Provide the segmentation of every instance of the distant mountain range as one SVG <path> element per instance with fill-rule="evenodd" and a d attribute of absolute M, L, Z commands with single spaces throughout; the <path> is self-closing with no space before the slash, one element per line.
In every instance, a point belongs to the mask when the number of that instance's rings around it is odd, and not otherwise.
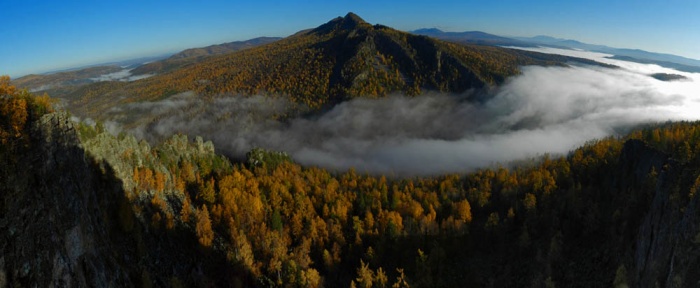
<path fill-rule="evenodd" d="M 693 73 L 700 73 L 700 66 L 686 65 L 673 62 L 657 60 L 644 59 L 618 55 L 615 55 L 608 58 L 614 59 L 645 64 L 655 64 L 664 67 L 686 72 Z"/>
<path fill-rule="evenodd" d="M 204 56 L 224 54 L 237 51 L 262 45 L 283 39 L 279 37 L 259 37 L 244 41 L 237 41 L 231 42 L 199 48 L 187 49 L 172 56 L 168 59 L 178 59 L 194 57 L 200 57 Z"/>
<path fill-rule="evenodd" d="M 35 74 L 30 74 L 13 80 L 12 83 L 18 87 L 25 88 L 31 91 L 46 91 L 53 95 L 61 95 L 71 91 L 76 87 L 96 82 L 102 76 L 126 70 L 130 70 L 148 63 L 165 59 L 170 57 L 170 53 L 166 55 L 153 56 L 90 65 L 58 70 Z M 127 72 L 124 76 L 129 76 Z"/>
<path fill-rule="evenodd" d="M 242 50 L 277 41 L 282 38 L 272 37 L 261 37 L 243 41 L 237 41 L 197 48 L 187 49 L 175 54 L 140 58 L 60 70 L 39 74 L 31 74 L 12 80 L 14 85 L 34 91 L 45 91 L 52 95 L 59 97 L 72 92 L 84 85 L 109 80 L 128 80 L 130 76 L 135 75 L 134 79 L 140 79 L 153 75 L 163 73 L 204 60 L 208 56 L 224 54 Z M 100 77 L 119 72 L 124 79 L 112 79 L 108 77 Z"/>
<path fill-rule="evenodd" d="M 242 50 L 274 42 L 282 38 L 277 37 L 260 37 L 243 41 L 237 41 L 197 48 L 187 49 L 175 54 L 168 58 L 142 65 L 132 71 L 133 74 L 138 75 L 150 74 L 167 72 L 203 60 L 208 56 L 225 54 Z"/>
<path fill-rule="evenodd" d="M 568 49 L 577 49 L 608 54 L 612 54 L 614 59 L 647 64 L 653 64 L 682 71 L 694 73 L 700 73 L 700 60 L 692 59 L 675 55 L 651 52 L 637 49 L 631 49 L 615 48 L 602 45 L 588 44 L 575 40 L 556 38 L 542 35 L 533 37 L 503 37 L 478 31 L 458 32 L 445 32 L 435 28 L 425 28 L 411 31 L 411 33 L 428 36 L 447 41 L 458 43 L 462 43 L 503 46 L 528 47 L 544 46 L 548 47 Z"/>
<path fill-rule="evenodd" d="M 688 72 L 700 72 L 700 60 L 692 59 L 680 56 L 669 54 L 658 53 L 635 49 L 616 48 L 602 45 L 589 44 L 574 40 L 556 38 L 547 36 L 536 36 L 534 37 L 515 37 L 514 39 L 526 42 L 538 44 L 553 47 L 559 47 L 573 49 L 578 49 L 609 54 L 613 54 L 615 58 L 622 60 L 642 63 L 653 64 Z"/>
<path fill-rule="evenodd" d="M 26 76 L 37 75 L 49 75 L 64 72 L 70 72 L 92 68 L 99 67 L 116 66 L 131 69 L 143 65 L 143 64 L 168 58 L 172 55 L 172 53 L 162 54 L 162 55 L 142 57 L 138 58 L 130 59 L 119 61 L 108 62 L 88 65 L 63 69 L 56 70 L 35 74 L 26 75 Z"/>
<path fill-rule="evenodd" d="M 32 74 L 22 77 L 13 80 L 13 84 L 19 87 L 25 88 L 31 91 L 46 91 L 52 89 L 59 89 L 64 87 L 79 86 L 95 82 L 92 78 L 98 77 L 102 75 L 113 73 L 123 70 L 120 66 L 112 65 L 106 65 L 84 68 L 72 69 L 46 74 Z"/>
<path fill-rule="evenodd" d="M 524 41 L 495 35 L 479 31 L 453 32 L 445 32 L 436 28 L 424 28 L 416 30 L 410 32 L 419 35 L 423 35 L 447 41 L 464 44 L 477 44 L 481 45 L 504 46 L 535 47 L 538 45 Z"/>

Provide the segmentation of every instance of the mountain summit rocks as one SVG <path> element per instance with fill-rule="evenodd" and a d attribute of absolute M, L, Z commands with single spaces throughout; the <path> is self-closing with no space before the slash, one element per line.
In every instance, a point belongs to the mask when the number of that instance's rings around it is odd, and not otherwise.
<path fill-rule="evenodd" d="M 325 34 L 334 32 L 340 29 L 345 30 L 352 30 L 357 29 L 362 27 L 367 28 L 372 26 L 368 23 L 359 16 L 351 12 L 344 17 L 339 17 L 335 18 L 328 22 L 310 31 L 312 33 Z"/>

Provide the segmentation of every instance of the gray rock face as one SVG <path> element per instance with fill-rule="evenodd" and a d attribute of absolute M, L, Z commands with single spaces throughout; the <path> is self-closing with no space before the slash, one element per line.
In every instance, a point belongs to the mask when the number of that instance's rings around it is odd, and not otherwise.
<path fill-rule="evenodd" d="M 17 164 L 9 169 L 8 177 L 0 183 L 0 198 L 6 208 L 5 214 L 0 216 L 0 287 L 11 286 L 36 287 L 84 287 L 89 286 L 102 287 L 129 286 L 129 275 L 122 271 L 109 241 L 108 222 L 113 221 L 110 216 L 115 214 L 108 210 L 100 211 L 100 207 L 116 207 L 119 185 L 108 189 L 102 186 L 106 177 L 96 172 L 95 166 L 80 147 L 75 128 L 66 113 L 56 113 L 43 116 L 31 130 L 31 144 L 18 158 Z M 118 183 L 116 179 L 106 181 Z"/>
<path fill-rule="evenodd" d="M 199 255 L 191 225 L 174 218 L 176 228 L 166 231 L 151 224 L 153 189 L 134 192 L 136 183 L 133 177 L 134 169 L 147 167 L 165 176 L 165 189 L 158 194 L 164 201 L 163 211 L 176 216 L 185 195 L 176 188 L 167 166 L 153 156 L 159 150 L 154 150 L 144 141 L 139 142 L 131 136 L 116 137 L 104 131 L 87 138 L 80 138 L 80 126 L 71 121 L 68 113 L 53 113 L 33 122 L 27 141 L 17 145 L 16 153 L 0 155 L 0 205 L 0 287 L 125 287 L 153 284 L 167 287 L 171 280 L 181 277 L 196 283 L 211 281 L 201 271 L 200 264 L 204 261 L 225 261 L 225 255 Z M 174 164 L 182 160 L 192 161 L 205 157 L 216 157 L 213 145 L 198 138 L 192 143 L 184 136 L 174 136 L 157 149 L 164 149 Z"/>
<path fill-rule="evenodd" d="M 690 186 L 695 179 L 686 179 L 688 175 L 696 174 L 681 163 L 637 140 L 631 140 L 626 143 L 621 155 L 622 170 L 634 176 L 634 182 L 647 184 L 652 192 L 648 197 L 648 209 L 639 226 L 637 235 L 634 243 L 629 243 L 634 249 L 632 260 L 634 268 L 630 275 L 638 287 L 697 287 L 700 283 L 700 262 L 700 236 L 700 214 L 697 207 L 698 197 L 689 197 Z M 651 180 L 652 170 L 656 172 L 656 178 Z"/>

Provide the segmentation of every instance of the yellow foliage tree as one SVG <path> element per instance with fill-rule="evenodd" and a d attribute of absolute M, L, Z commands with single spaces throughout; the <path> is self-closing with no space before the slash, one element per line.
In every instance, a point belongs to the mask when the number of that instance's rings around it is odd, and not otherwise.
<path fill-rule="evenodd" d="M 201 245 L 205 247 L 209 247 L 212 245 L 214 234 L 210 220 L 208 210 L 206 206 L 203 204 L 201 209 L 197 215 L 197 221 L 195 229 L 198 240 Z"/>

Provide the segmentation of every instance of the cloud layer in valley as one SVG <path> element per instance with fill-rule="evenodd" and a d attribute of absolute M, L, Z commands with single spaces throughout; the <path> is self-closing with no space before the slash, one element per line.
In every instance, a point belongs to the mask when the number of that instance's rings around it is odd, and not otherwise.
<path fill-rule="evenodd" d="M 114 81 L 118 81 L 127 82 L 134 81 L 146 78 L 153 76 L 153 74 L 136 75 L 132 75 L 131 72 L 132 69 L 124 69 L 119 71 L 107 74 L 104 74 L 94 78 L 89 79 L 95 82 Z"/>
<path fill-rule="evenodd" d="M 656 66 L 606 59 L 604 54 L 561 50 L 559 54 L 574 53 L 579 56 L 617 65 L 620 69 L 596 67 L 524 67 L 521 75 L 512 78 L 495 92 L 488 101 L 476 104 L 467 100 L 468 95 L 433 94 L 410 97 L 395 95 L 382 99 L 357 99 L 342 103 L 322 115 L 276 121 L 276 115 L 282 115 L 291 104 L 280 98 L 256 97 L 230 97 L 203 101 L 190 93 L 176 96 L 163 101 L 133 104 L 115 109 L 111 116 L 117 121 L 128 122 L 125 115 L 150 115 L 152 120 L 133 129 L 138 136 L 155 142 L 176 132 L 202 136 L 213 141 L 219 152 L 235 157 L 241 157 L 254 146 L 289 152 L 299 163 L 341 170 L 353 167 L 362 172 L 402 175 L 423 175 L 468 171 L 487 166 L 540 155 L 544 153 L 564 154 L 589 140 L 622 133 L 639 124 L 672 120 L 700 120 L 700 75 L 680 72 Z M 650 73 L 672 73 L 689 77 L 689 81 L 663 82 L 650 77 Z"/>

